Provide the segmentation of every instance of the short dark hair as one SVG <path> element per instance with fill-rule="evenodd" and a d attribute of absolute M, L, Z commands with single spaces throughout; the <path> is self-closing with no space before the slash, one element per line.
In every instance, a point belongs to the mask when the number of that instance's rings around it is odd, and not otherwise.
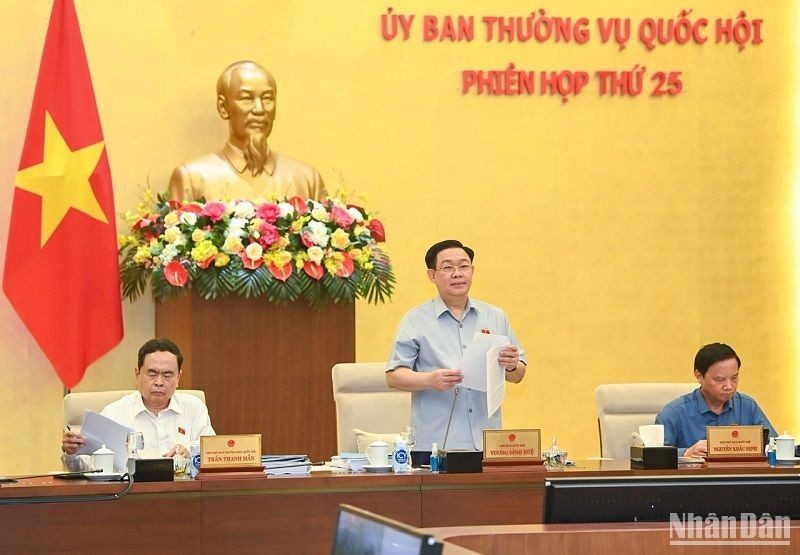
<path fill-rule="evenodd" d="M 728 360 L 733 358 L 737 361 L 737 365 L 741 368 L 741 360 L 732 347 L 726 344 L 720 343 L 713 343 L 704 346 L 699 350 L 695 358 L 694 367 L 704 377 L 710 366 L 718 362 Z"/>
<path fill-rule="evenodd" d="M 175 343 L 168 339 L 163 339 L 155 338 L 147 341 L 140 347 L 138 354 L 138 367 L 140 370 L 143 366 L 145 357 L 149 354 L 157 352 L 170 352 L 176 356 L 179 370 L 181 370 L 184 358 L 179 348 Z"/>
<path fill-rule="evenodd" d="M 429 248 L 425 255 L 425 261 L 427 269 L 436 269 L 437 256 L 440 251 L 452 248 L 461 248 L 466 252 L 471 262 L 474 260 L 474 251 L 457 240 L 451 239 L 447 239 L 436 243 Z"/>

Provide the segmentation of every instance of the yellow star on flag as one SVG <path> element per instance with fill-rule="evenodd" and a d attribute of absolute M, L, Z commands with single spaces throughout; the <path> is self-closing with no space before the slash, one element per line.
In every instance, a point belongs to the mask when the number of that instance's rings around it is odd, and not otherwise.
<path fill-rule="evenodd" d="M 95 195 L 89 180 L 97 165 L 104 148 L 103 141 L 74 151 L 70 149 L 50 114 L 46 110 L 45 117 L 43 159 L 41 163 L 18 171 L 16 178 L 16 187 L 38 195 L 42 198 L 42 205 L 40 245 L 43 247 L 71 208 L 78 210 L 104 223 L 109 223 Z"/>

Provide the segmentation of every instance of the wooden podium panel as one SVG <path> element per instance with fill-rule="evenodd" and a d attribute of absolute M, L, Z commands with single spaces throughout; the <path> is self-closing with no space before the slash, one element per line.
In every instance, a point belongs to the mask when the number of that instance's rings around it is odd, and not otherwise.
<path fill-rule="evenodd" d="M 178 344 L 185 356 L 180 388 L 204 390 L 213 425 L 218 434 L 261 433 L 264 454 L 307 454 L 314 461 L 329 459 L 336 451 L 336 421 L 330 369 L 337 363 L 355 361 L 355 304 L 332 304 L 322 311 L 314 311 L 303 301 L 277 306 L 262 298 L 250 299 L 232 296 L 221 299 L 206 300 L 193 293 L 184 297 L 166 300 L 156 304 L 156 336 L 170 338 Z"/>

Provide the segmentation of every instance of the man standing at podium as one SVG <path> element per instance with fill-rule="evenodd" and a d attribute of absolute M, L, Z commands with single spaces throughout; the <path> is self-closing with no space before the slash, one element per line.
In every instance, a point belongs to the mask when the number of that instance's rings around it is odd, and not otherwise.
<path fill-rule="evenodd" d="M 145 456 L 170 457 L 177 455 L 189 458 L 188 447 L 204 435 L 215 435 L 206 406 L 201 400 L 191 394 L 176 392 L 180 378 L 183 356 L 177 345 L 168 339 L 150 339 L 140 348 L 135 373 L 138 390 L 106 406 L 101 414 L 129 428 L 143 433 Z M 85 439 L 81 434 L 66 430 L 62 438 L 62 462 L 69 471 L 83 471 L 91 469 L 90 456 L 75 454 L 85 443 Z"/>
<path fill-rule="evenodd" d="M 173 198 L 180 201 L 246 199 L 267 198 L 273 194 L 279 198 L 299 196 L 305 199 L 324 200 L 327 195 L 323 181 L 318 171 L 311 166 L 271 150 L 267 143 L 276 117 L 277 86 L 274 78 L 266 69 L 251 61 L 239 61 L 227 67 L 219 77 L 217 84 L 217 112 L 229 125 L 229 139 L 220 152 L 208 154 L 185 163 L 174 170 L 170 180 L 170 191 Z"/>
<path fill-rule="evenodd" d="M 462 372 L 458 365 L 474 334 L 482 332 L 508 336 L 510 343 L 499 352 L 498 362 L 505 370 L 506 381 L 517 383 L 523 379 L 526 369 L 524 353 L 503 311 L 496 307 L 468 297 L 474 272 L 474 251 L 457 240 L 443 240 L 430 247 L 425 256 L 428 279 L 437 287 L 437 297 L 407 313 L 399 324 L 387 366 L 386 379 L 389 387 L 412 392 L 412 423 L 417 429 L 417 442 L 411 459 L 415 465 L 428 463 L 433 442 L 441 448 L 483 450 L 483 429 L 502 428 L 500 410 L 488 417 L 486 393 L 461 387 Z"/>
<path fill-rule="evenodd" d="M 777 437 L 776 433 L 770 422 L 755 400 L 750 396 L 737 392 L 741 361 L 735 351 L 728 345 L 721 343 L 713 343 L 702 347 L 696 355 L 694 365 L 694 375 L 700 387 L 668 403 L 656 417 L 655 422 L 664 426 L 664 443 L 678 448 L 679 455 L 690 457 L 705 457 L 707 453 L 706 427 L 722 425 L 760 425 L 769 430 L 770 437 Z"/>

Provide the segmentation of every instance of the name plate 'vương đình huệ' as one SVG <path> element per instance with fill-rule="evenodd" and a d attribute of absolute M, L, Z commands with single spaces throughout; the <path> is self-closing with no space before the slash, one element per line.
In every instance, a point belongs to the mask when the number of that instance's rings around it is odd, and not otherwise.
<path fill-rule="evenodd" d="M 504 430 L 484 430 L 484 453 L 483 466 L 500 465 L 541 465 L 543 461 L 541 457 L 541 429 L 506 429 Z"/>

